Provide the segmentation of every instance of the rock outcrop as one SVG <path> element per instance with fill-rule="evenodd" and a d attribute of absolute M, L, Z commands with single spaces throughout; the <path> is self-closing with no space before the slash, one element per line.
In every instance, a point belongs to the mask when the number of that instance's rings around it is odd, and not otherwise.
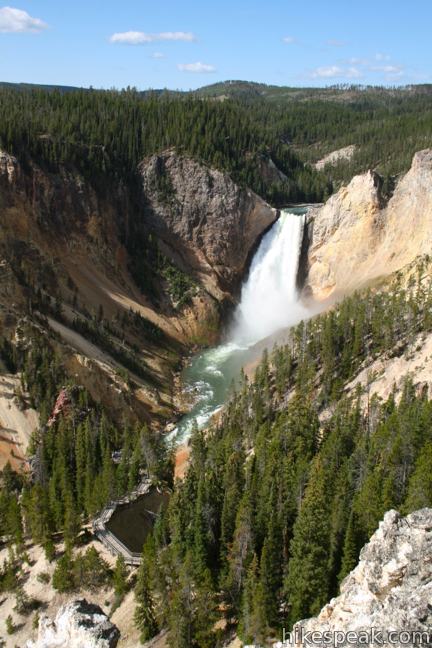
<path fill-rule="evenodd" d="M 0 178 L 5 178 L 9 183 L 13 183 L 15 179 L 18 167 L 18 163 L 17 159 L 13 156 L 5 152 L 0 150 Z"/>
<path fill-rule="evenodd" d="M 71 601 L 60 608 L 54 620 L 46 616 L 42 616 L 39 622 L 37 641 L 27 641 L 26 648 L 115 648 L 119 642 L 120 633 L 117 627 L 111 623 L 99 606 L 89 603 L 85 599 Z"/>
<path fill-rule="evenodd" d="M 277 212 L 250 190 L 239 187 L 224 173 L 177 154 L 174 150 L 168 150 L 158 155 L 154 155 L 143 161 L 140 167 L 144 195 L 147 202 L 146 213 L 150 226 L 184 265 L 186 269 L 190 269 L 202 282 L 213 296 L 220 300 L 221 293 L 235 293 L 243 276 L 247 263 L 261 236 L 277 218 Z"/>
<path fill-rule="evenodd" d="M 321 207 L 309 210 L 310 243 L 308 258 L 308 273 L 304 293 L 319 300 L 349 292 L 380 276 L 388 275 L 409 263 L 418 255 L 430 253 L 432 246 L 432 149 L 415 153 L 411 169 L 398 183 L 392 197 L 386 204 L 381 193 L 381 183 L 378 175 L 370 171 L 363 175 L 354 177 L 348 186 L 342 188 Z"/>
<path fill-rule="evenodd" d="M 421 644 L 430 645 L 432 633 L 432 509 L 424 508 L 405 517 L 393 510 L 388 512 L 369 542 L 361 551 L 359 564 L 342 582 L 340 595 L 325 606 L 317 617 L 296 623 L 294 630 L 298 645 L 324 645 L 323 632 L 334 639 L 325 644 L 330 647 L 338 645 L 377 645 L 412 646 Z M 355 633 L 349 642 L 345 634 L 349 631 Z M 310 641 L 312 631 L 317 633 L 315 641 Z"/>
<path fill-rule="evenodd" d="M 349 161 L 353 156 L 355 152 L 357 147 L 354 145 L 350 145 L 331 152 L 318 161 L 314 165 L 317 170 L 323 170 L 327 165 L 332 166 L 336 164 L 341 161 Z"/>

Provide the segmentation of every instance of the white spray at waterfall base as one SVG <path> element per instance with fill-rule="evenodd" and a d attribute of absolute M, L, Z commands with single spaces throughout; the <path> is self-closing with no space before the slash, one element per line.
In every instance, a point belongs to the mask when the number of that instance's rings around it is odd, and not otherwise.
<path fill-rule="evenodd" d="M 264 236 L 253 259 L 249 274 L 242 288 L 240 302 L 235 311 L 233 325 L 225 342 L 217 347 L 204 351 L 195 357 L 184 373 L 185 392 L 196 396 L 196 401 L 190 411 L 180 420 L 177 428 L 172 432 L 171 437 L 178 443 L 186 440 L 190 435 L 195 425 L 200 428 L 204 427 L 212 416 L 222 407 L 232 382 L 237 380 L 242 367 L 256 357 L 255 344 L 280 330 L 295 324 L 309 315 L 306 309 L 298 301 L 297 276 L 305 219 L 304 214 L 293 213 L 284 209 L 279 219 Z"/>
<path fill-rule="evenodd" d="M 283 210 L 279 219 L 263 238 L 256 254 L 253 259 L 248 277 L 242 289 L 240 302 L 235 312 L 234 323 L 230 338 L 233 342 L 250 345 L 265 338 L 278 330 L 296 323 L 306 316 L 306 309 L 299 303 L 296 284 L 301 245 L 305 220 L 305 216 L 292 213 L 288 210 Z"/>

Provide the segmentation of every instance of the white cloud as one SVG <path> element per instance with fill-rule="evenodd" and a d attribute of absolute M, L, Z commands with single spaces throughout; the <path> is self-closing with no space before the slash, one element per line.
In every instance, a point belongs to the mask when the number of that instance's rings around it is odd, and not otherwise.
<path fill-rule="evenodd" d="M 387 81 L 394 81 L 401 77 L 405 75 L 405 71 L 403 67 L 398 65 L 392 65 L 388 64 L 390 65 L 372 66 L 370 67 L 370 71 L 379 73 L 384 74 Z"/>
<path fill-rule="evenodd" d="M 296 42 L 296 38 L 292 36 L 287 36 L 283 38 L 283 42 L 287 44 L 292 44 Z"/>
<path fill-rule="evenodd" d="M 389 57 L 384 54 L 376 54 L 373 60 L 365 58 L 352 57 L 344 60 L 338 60 L 336 64 L 322 67 L 318 67 L 311 72 L 309 76 L 316 79 L 346 79 L 344 80 L 367 78 L 372 73 L 378 75 L 385 81 L 390 83 L 395 82 L 400 78 L 407 75 L 406 69 L 401 65 L 388 62 Z"/>
<path fill-rule="evenodd" d="M 358 68 L 354 67 L 350 67 L 344 68 L 339 66 L 333 65 L 334 66 L 320 67 L 316 68 L 312 73 L 312 78 L 348 78 L 346 79 L 361 78 L 362 74 Z"/>
<path fill-rule="evenodd" d="M 0 32 L 5 33 L 16 33 L 31 32 L 36 33 L 45 29 L 49 26 L 40 19 L 30 16 L 26 11 L 6 6 L 7 7 L 0 8 Z"/>
<path fill-rule="evenodd" d="M 403 73 L 403 69 L 401 66 L 391 65 L 383 65 L 381 66 L 372 66 L 370 69 L 373 71 L 382 72 L 388 74 L 399 75 Z"/>
<path fill-rule="evenodd" d="M 155 52 L 151 54 L 151 58 L 156 59 L 161 59 L 165 58 L 165 54 L 164 54 L 160 52 Z"/>
<path fill-rule="evenodd" d="M 211 73 L 216 71 L 216 68 L 212 65 L 206 64 L 199 62 L 194 63 L 184 64 L 178 64 L 177 67 L 180 71 L 184 72 L 197 73 Z"/>
<path fill-rule="evenodd" d="M 354 67 L 349 67 L 346 71 L 345 76 L 348 78 L 361 78 L 363 75 L 361 71 L 358 68 Z"/>
<path fill-rule="evenodd" d="M 312 76 L 317 78 L 331 78 L 340 76 L 342 72 L 341 68 L 337 66 L 330 66 L 326 67 L 318 67 L 313 71 Z"/>
<path fill-rule="evenodd" d="M 114 33 L 110 38 L 110 43 L 115 43 L 133 45 L 138 45 L 162 41 L 177 41 L 192 42 L 197 40 L 195 35 L 190 32 L 172 32 L 148 33 L 137 31 L 124 32 Z"/>
<path fill-rule="evenodd" d="M 332 78 L 341 76 L 343 70 L 338 66 L 330 66 L 326 67 L 319 67 L 315 69 L 312 73 L 312 77 L 317 78 Z"/>
<path fill-rule="evenodd" d="M 375 55 L 375 60 L 380 61 L 389 61 L 391 57 L 390 56 L 390 55 L 382 53 L 378 53 L 376 54 Z"/>

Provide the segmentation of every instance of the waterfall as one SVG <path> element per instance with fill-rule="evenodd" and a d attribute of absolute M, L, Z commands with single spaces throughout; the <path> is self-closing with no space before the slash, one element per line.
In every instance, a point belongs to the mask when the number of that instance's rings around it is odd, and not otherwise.
<path fill-rule="evenodd" d="M 307 311 L 298 301 L 296 282 L 305 218 L 303 209 L 298 209 L 296 214 L 293 210 L 284 210 L 278 220 L 264 236 L 253 259 L 248 277 L 242 287 L 240 302 L 234 314 L 233 324 L 225 342 L 217 347 L 204 351 L 196 356 L 183 374 L 184 392 L 196 397 L 195 402 L 188 414 L 184 415 L 169 437 L 180 443 L 189 437 L 194 426 L 204 427 L 212 416 L 220 409 L 225 401 L 231 384 L 238 379 L 242 367 L 258 359 L 262 351 L 255 343 L 283 328 L 296 324 L 307 315 Z"/>
<path fill-rule="evenodd" d="M 279 219 L 263 238 L 257 252 L 254 256 L 248 277 L 242 288 L 240 302 L 235 312 L 231 340 L 237 343 L 249 345 L 262 339 L 281 329 L 297 322 L 305 316 L 305 309 L 298 302 L 296 282 L 305 218 L 304 214 L 298 215 L 284 209 Z"/>

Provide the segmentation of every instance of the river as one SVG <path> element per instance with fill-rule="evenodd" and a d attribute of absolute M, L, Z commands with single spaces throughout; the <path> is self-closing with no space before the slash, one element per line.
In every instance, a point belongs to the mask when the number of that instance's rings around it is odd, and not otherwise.
<path fill-rule="evenodd" d="M 249 273 L 243 284 L 239 303 L 235 310 L 225 341 L 216 347 L 201 352 L 194 357 L 183 372 L 182 379 L 183 389 L 194 404 L 188 413 L 181 418 L 171 437 L 177 443 L 184 443 L 190 435 L 195 424 L 200 428 L 204 427 L 211 417 L 223 406 L 233 382 L 238 381 L 242 368 L 258 359 L 266 345 L 265 340 L 308 316 L 306 308 L 299 302 L 296 282 L 302 238 L 307 207 L 283 209 L 280 217 L 262 239 L 252 261 Z"/>

